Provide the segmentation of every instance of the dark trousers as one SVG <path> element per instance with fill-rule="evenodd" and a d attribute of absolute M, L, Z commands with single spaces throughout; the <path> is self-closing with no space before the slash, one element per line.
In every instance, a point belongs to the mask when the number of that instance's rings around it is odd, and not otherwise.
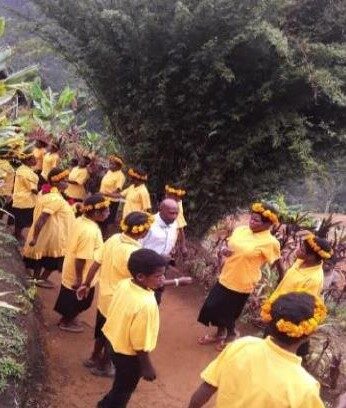
<path fill-rule="evenodd" d="M 115 379 L 112 388 L 109 392 L 98 404 L 98 408 L 125 408 L 141 377 L 140 363 L 138 356 L 132 356 L 116 353 L 112 349 L 111 354 L 111 358 L 116 369 Z"/>

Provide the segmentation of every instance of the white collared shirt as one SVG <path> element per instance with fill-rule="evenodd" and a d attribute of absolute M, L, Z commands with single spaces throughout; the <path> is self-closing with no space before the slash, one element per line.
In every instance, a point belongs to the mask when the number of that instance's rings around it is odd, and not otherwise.
<path fill-rule="evenodd" d="M 173 249 L 176 243 L 178 234 L 178 225 L 176 220 L 171 224 L 166 224 L 161 218 L 159 213 L 154 216 L 155 220 L 150 229 L 148 233 L 141 241 L 143 248 L 151 249 L 161 255 L 169 255 Z"/>

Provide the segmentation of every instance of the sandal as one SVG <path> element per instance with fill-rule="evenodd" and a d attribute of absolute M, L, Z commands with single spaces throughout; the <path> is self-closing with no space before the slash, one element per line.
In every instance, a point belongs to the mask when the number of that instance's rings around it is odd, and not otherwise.
<path fill-rule="evenodd" d="M 228 337 L 221 340 L 215 347 L 216 350 L 220 352 L 223 351 L 226 346 L 231 343 L 235 340 L 240 337 L 240 335 L 238 331 L 235 331 L 234 335 Z"/>
<path fill-rule="evenodd" d="M 105 369 L 101 369 L 97 367 L 94 367 L 90 369 L 91 374 L 92 374 L 95 376 L 105 377 L 114 378 L 115 374 L 115 370 L 113 366 L 111 366 Z"/>
<path fill-rule="evenodd" d="M 198 338 L 197 340 L 199 345 L 208 345 L 217 343 L 224 340 L 225 338 L 225 336 L 215 336 L 208 334 Z"/>

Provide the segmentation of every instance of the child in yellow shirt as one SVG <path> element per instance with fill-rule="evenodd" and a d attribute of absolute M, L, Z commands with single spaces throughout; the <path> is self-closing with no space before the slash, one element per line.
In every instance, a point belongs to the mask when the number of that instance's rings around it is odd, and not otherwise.
<path fill-rule="evenodd" d="M 237 334 L 235 330 L 235 322 L 239 318 L 248 298 L 261 278 L 261 267 L 266 263 L 273 264 L 280 256 L 280 243 L 271 233 L 272 226 L 278 222 L 277 212 L 271 205 L 264 203 L 254 203 L 251 208 L 251 214 L 249 225 L 236 228 L 228 239 L 228 246 L 223 253 L 226 257 L 218 281 L 211 290 L 199 314 L 198 321 L 207 326 L 212 325 L 217 327 L 216 333 L 212 335 L 207 334 L 197 340 L 202 345 L 218 343 L 217 349 L 221 350 L 227 342 L 235 338 Z"/>
<path fill-rule="evenodd" d="M 77 291 L 77 295 L 80 300 L 88 296 L 91 284 L 98 270 L 99 274 L 98 279 L 99 287 L 98 304 L 94 336 L 95 340 L 93 353 L 90 359 L 83 362 L 85 366 L 92 369 L 92 374 L 108 376 L 111 371 L 110 366 L 110 358 L 108 350 L 106 346 L 107 342 L 103 334 L 102 329 L 105 322 L 109 306 L 111 302 L 113 293 L 117 285 L 121 280 L 130 278 L 131 274 L 128 268 L 128 261 L 131 254 L 142 247 L 139 240 L 147 234 L 152 222 L 152 218 L 149 213 L 139 212 L 131 212 L 122 223 L 122 228 L 123 232 L 119 234 L 115 234 L 107 240 L 90 269 L 86 278 L 83 284 Z"/>
<path fill-rule="evenodd" d="M 123 209 L 122 218 L 124 219 L 130 212 L 137 211 L 151 212 L 151 202 L 149 193 L 145 184 L 148 178 L 147 174 L 139 168 L 134 169 L 130 168 L 128 171 L 128 175 L 132 184 L 127 188 L 121 192 L 120 196 L 125 198 L 125 203 Z"/>
<path fill-rule="evenodd" d="M 107 313 L 107 319 L 103 331 L 111 346 L 111 356 L 116 369 L 116 378 L 112 388 L 106 396 L 96 405 L 100 408 L 111 408 L 120 407 L 125 408 L 141 377 L 148 381 L 156 380 L 155 370 L 150 360 L 149 353 L 155 349 L 159 330 L 159 311 L 154 294 L 154 290 L 163 285 L 166 265 L 166 259 L 154 251 L 147 249 L 139 249 L 131 254 L 128 263 L 128 268 L 133 278 L 121 280 L 113 292 L 112 302 Z"/>
<path fill-rule="evenodd" d="M 123 188 L 125 181 L 125 176 L 122 170 L 123 162 L 121 158 L 112 154 L 109 158 L 109 168 L 107 172 L 103 177 L 101 181 L 100 192 L 111 201 L 110 208 L 110 214 L 103 224 L 101 228 L 103 230 L 104 236 L 109 236 L 110 230 L 111 225 L 115 226 L 116 222 L 116 218 L 119 205 L 119 193 Z"/>
<path fill-rule="evenodd" d="M 88 156 L 83 156 L 79 159 L 78 166 L 72 168 L 71 172 L 70 172 L 68 181 L 69 185 L 65 192 L 67 197 L 74 200 L 78 202 L 82 202 L 86 197 L 86 193 L 85 184 L 90 176 L 88 170 L 88 166 L 92 160 Z"/>
<path fill-rule="evenodd" d="M 330 243 L 326 240 L 312 234 L 310 234 L 301 241 L 297 255 L 297 259 L 291 267 L 286 272 L 283 278 L 278 285 L 272 295 L 276 297 L 280 294 L 296 290 L 302 288 L 308 292 L 316 296 L 320 296 L 324 285 L 323 261 L 330 259 L 333 253 Z"/>
<path fill-rule="evenodd" d="M 15 230 L 14 235 L 18 241 L 22 241 L 22 230 L 31 226 L 33 221 L 33 214 L 38 192 L 38 184 L 39 178 L 32 168 L 36 165 L 36 161 L 32 151 L 27 151 L 20 154 L 20 160 L 22 164 L 16 170 L 13 194 L 13 213 L 15 217 Z"/>
<path fill-rule="evenodd" d="M 34 270 L 34 278 L 38 280 L 37 286 L 48 288 L 53 288 L 54 284 L 48 279 L 51 273 L 56 270 L 61 272 L 64 258 L 67 248 L 67 240 L 72 232 L 72 226 L 75 219 L 74 212 L 72 208 L 62 196 L 63 191 L 67 188 L 68 171 L 60 168 L 53 168 L 47 177 L 51 187 L 49 191 L 40 193 L 37 200 L 34 212 L 33 223 L 29 231 L 23 251 L 23 257 L 26 268 Z M 45 270 L 41 273 L 42 267 Z"/>
<path fill-rule="evenodd" d="M 58 142 L 52 142 L 48 148 L 46 153 L 44 155 L 42 161 L 42 170 L 41 175 L 45 181 L 46 179 L 47 181 L 49 172 L 54 168 L 57 167 L 60 161 L 60 156 L 59 154 L 60 146 Z"/>
<path fill-rule="evenodd" d="M 76 321 L 76 317 L 83 311 L 88 309 L 92 303 L 94 292 L 94 286 L 90 291 L 88 296 L 81 301 L 77 300 L 76 291 L 85 279 L 89 269 L 96 258 L 98 251 L 102 250 L 103 241 L 101 232 L 97 223 L 105 220 L 109 214 L 109 201 L 104 198 L 100 193 L 89 197 L 84 201 L 82 209 L 83 215 L 75 220 L 73 227 L 73 231 L 68 240 L 67 245 L 67 252 L 64 260 L 62 274 L 62 280 L 60 292 L 56 302 L 54 310 L 59 313 L 62 317 L 59 324 L 59 329 L 72 332 L 79 332 L 83 331 L 83 327 Z"/>
<path fill-rule="evenodd" d="M 297 408 L 323 408 L 324 405 L 319 395 L 319 384 L 301 365 L 301 358 L 296 355 L 297 349 L 316 329 L 326 316 L 326 308 L 320 299 L 306 292 L 299 291 L 287 293 L 265 303 L 262 309 L 262 317 L 268 324 L 270 337 L 263 339 L 248 336 L 230 343 L 225 349 L 201 374 L 203 382 L 190 400 L 189 408 L 201 408 L 216 392 L 216 401 L 215 408 L 280 408 L 284 407 Z"/>
<path fill-rule="evenodd" d="M 184 257 L 187 256 L 187 251 L 185 233 L 184 229 L 187 225 L 186 218 L 185 220 L 182 201 L 186 194 L 185 190 L 177 186 L 169 185 L 165 185 L 165 197 L 168 198 L 174 199 L 178 204 L 179 211 L 178 216 L 176 220 L 178 225 L 178 233 L 177 244 L 180 246 L 181 252 Z"/>

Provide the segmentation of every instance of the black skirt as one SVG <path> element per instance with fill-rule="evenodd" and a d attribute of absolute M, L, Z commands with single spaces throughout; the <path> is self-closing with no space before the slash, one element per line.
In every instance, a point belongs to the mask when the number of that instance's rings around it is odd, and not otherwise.
<path fill-rule="evenodd" d="M 19 229 L 29 228 L 32 224 L 33 223 L 33 219 L 34 207 L 32 208 L 19 208 L 13 207 L 12 210 L 13 214 L 15 218 L 15 227 Z"/>
<path fill-rule="evenodd" d="M 96 321 L 95 325 L 94 338 L 97 339 L 102 339 L 106 340 L 106 339 L 102 331 L 102 329 L 106 321 L 106 317 L 97 309 Z"/>
<path fill-rule="evenodd" d="M 217 282 L 209 293 L 202 307 L 198 317 L 199 322 L 207 326 L 225 327 L 232 331 L 234 330 L 235 322 L 239 317 L 244 307 L 249 296 L 249 294 L 240 293 L 229 289 Z"/>
<path fill-rule="evenodd" d="M 91 288 L 89 293 L 87 297 L 80 301 L 77 298 L 75 290 L 69 289 L 62 285 L 61 286 L 60 291 L 55 305 L 54 310 L 68 320 L 73 320 L 77 315 L 86 310 L 91 306 L 93 300 L 95 288 Z"/>
<path fill-rule="evenodd" d="M 29 269 L 37 270 L 41 268 L 43 268 L 50 271 L 57 271 L 61 272 L 63 267 L 64 257 L 43 257 L 40 259 L 34 259 L 26 257 L 22 257 L 26 268 Z"/>

